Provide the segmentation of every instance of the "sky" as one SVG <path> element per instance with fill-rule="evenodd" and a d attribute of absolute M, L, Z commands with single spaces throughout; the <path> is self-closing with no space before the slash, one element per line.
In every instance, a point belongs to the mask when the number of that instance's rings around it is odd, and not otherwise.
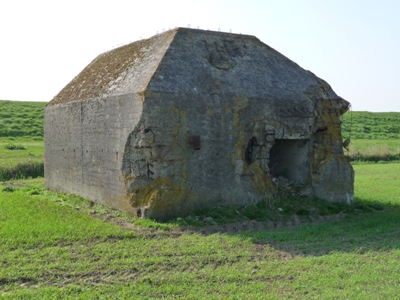
<path fill-rule="evenodd" d="M 400 111 L 400 1 L 394 0 L 230 0 L 148 0 L 142 1 L 130 0 L 95 1 L 87 0 L 50 1 L 38 0 L 0 1 L 0 100 L 49 101 L 97 56 L 104 52 L 137 40 L 150 37 L 165 30 L 177 27 L 187 27 L 253 35 L 298 64 L 328 82 L 337 94 L 350 102 L 354 111 L 370 111 L 377 112 Z"/>

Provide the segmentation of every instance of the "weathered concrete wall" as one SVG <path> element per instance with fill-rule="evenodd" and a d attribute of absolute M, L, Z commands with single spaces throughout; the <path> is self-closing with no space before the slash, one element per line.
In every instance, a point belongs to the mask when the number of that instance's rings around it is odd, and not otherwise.
<path fill-rule="evenodd" d="M 142 103 L 139 96 L 132 94 L 121 96 L 116 96 L 108 98 L 69 102 L 55 106 L 46 106 L 45 111 L 45 170 L 46 188 L 83 196 L 98 203 L 107 204 L 116 208 L 130 210 L 129 202 L 125 202 L 124 181 L 121 172 L 122 159 L 127 138 L 140 120 L 142 108 Z"/>
<path fill-rule="evenodd" d="M 312 187 L 314 191 L 315 196 L 334 202 L 343 202 L 352 203 L 354 192 L 354 171 L 348 159 L 343 152 L 343 145 L 341 131 L 341 121 L 340 117 L 344 112 L 344 106 L 339 102 L 326 99 L 317 101 L 313 140 L 313 145 L 310 158 Z"/>
<path fill-rule="evenodd" d="M 315 195 L 330 201 L 352 201 L 354 173 L 343 152 L 340 122 L 340 117 L 348 108 L 349 103 L 337 96 L 328 84 L 261 42 L 255 37 L 187 29 L 176 29 L 147 40 L 128 45 L 100 56 L 76 77 L 46 108 L 45 121 L 45 160 L 46 183 L 48 188 L 78 194 L 100 203 L 106 203 L 114 207 L 127 210 L 139 217 L 163 218 L 187 214 L 198 206 L 245 205 L 264 196 L 277 196 L 276 176 L 302 185 L 309 195 Z M 201 149 L 194 149 L 193 135 L 200 135 Z"/>
<path fill-rule="evenodd" d="M 297 183 L 303 184 L 310 193 L 331 201 L 351 201 L 353 192 L 353 170 L 343 153 L 340 124 L 340 117 L 347 109 L 348 103 L 336 95 L 328 84 L 253 37 L 204 32 L 179 30 L 176 34 L 173 42 L 166 52 L 148 85 L 145 95 L 142 123 L 129 138 L 124 167 L 128 194 L 139 215 L 157 218 L 184 214 L 198 206 L 233 205 L 245 205 L 266 195 L 275 195 L 276 189 L 273 180 L 275 176 L 282 176 Z M 193 135 L 201 135 L 201 150 L 195 150 L 189 142 Z M 340 179 L 331 180 L 333 168 L 340 173 Z M 274 150 L 278 145 L 280 154 L 276 157 Z"/>
<path fill-rule="evenodd" d="M 342 151 L 340 129 L 331 122 L 332 114 L 327 120 L 321 115 L 329 129 L 318 131 L 320 127 L 315 116 L 318 108 L 311 105 L 309 112 L 303 112 L 295 116 L 289 108 L 302 106 L 296 101 L 287 101 L 285 106 L 279 101 L 270 101 L 266 103 L 265 99 L 239 98 L 232 95 L 208 97 L 191 94 L 168 94 L 146 93 L 141 122 L 128 139 L 127 147 L 125 151 L 123 170 L 126 180 L 126 189 L 138 216 L 158 218 L 187 214 L 196 207 L 232 205 L 246 205 L 267 195 L 275 195 L 276 187 L 273 182 L 274 177 L 282 176 L 313 191 L 308 195 L 315 195 L 331 201 L 352 201 L 353 185 L 353 171 Z M 201 150 L 195 150 L 191 141 L 192 135 L 201 135 Z M 274 157 L 274 146 L 278 146 L 279 155 Z M 330 107 L 331 101 L 326 104 L 330 111 L 337 108 Z M 341 175 L 332 180 L 336 173 Z M 336 105 L 342 105 L 339 100 Z"/>

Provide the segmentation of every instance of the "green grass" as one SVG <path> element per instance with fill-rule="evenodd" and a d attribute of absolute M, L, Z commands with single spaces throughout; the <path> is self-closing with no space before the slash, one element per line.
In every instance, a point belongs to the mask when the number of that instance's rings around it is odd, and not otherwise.
<path fill-rule="evenodd" d="M 0 100 L 0 175 L 0 180 L 8 179 L 10 174 L 21 174 L 21 170 L 27 169 L 30 170 L 38 163 L 43 163 L 44 144 L 43 141 L 43 113 L 46 102 L 32 102 L 10 101 Z M 347 112 L 342 118 L 343 124 L 343 138 L 351 137 L 351 141 L 349 154 L 351 161 L 367 161 L 371 162 L 400 160 L 400 145 L 398 141 L 400 140 L 400 113 Z M 21 145 L 28 149 L 19 151 L 12 151 L 4 148 L 10 144 L 16 146 Z M 32 176 L 27 174 L 25 177 Z"/>
<path fill-rule="evenodd" d="M 3 188 L 2 207 L 2 215 L 3 221 L 0 238 L 2 241 L 2 246 L 3 250 L 20 248 L 31 249 L 45 245 L 48 246 L 56 246 L 62 243 L 69 244 L 79 241 L 84 241 L 96 239 L 100 237 L 106 238 L 113 235 L 116 232 L 114 227 L 109 224 L 103 224 L 76 210 L 64 207 L 53 202 L 58 200 L 63 201 L 61 197 L 51 201 L 46 197 L 42 197 L 43 188 L 35 186 L 31 186 L 23 188 L 8 187 Z"/>
<path fill-rule="evenodd" d="M 44 152 L 43 131 L 44 107 L 47 102 L 29 102 L 0 100 L 0 181 L 19 178 L 43 176 L 43 156 Z"/>
<path fill-rule="evenodd" d="M 0 298 L 9 299 L 29 298 L 38 299 L 68 298 L 111 299 L 161 299 L 280 299 L 284 298 L 311 299 L 393 299 L 398 297 L 400 268 L 400 245 L 399 234 L 400 197 L 398 192 L 400 164 L 384 164 L 354 165 L 356 173 L 355 191 L 356 201 L 354 206 L 328 204 L 317 199 L 288 197 L 265 201 L 242 209 L 222 208 L 196 213 L 211 216 L 218 225 L 216 233 L 208 232 L 207 227 L 189 227 L 182 231 L 182 225 L 207 225 L 190 218 L 162 223 L 151 220 L 133 220 L 125 214 L 72 195 L 63 195 L 43 189 L 43 178 L 0 182 Z M 32 163 L 43 163 L 43 103 L 0 101 L 0 175 L 5 170 L 16 170 Z M 348 114 L 343 117 L 345 138 L 351 136 L 352 141 L 350 155 L 361 153 L 366 161 L 379 154 L 377 161 L 399 153 L 398 146 L 400 113 L 380 113 L 352 112 L 350 134 Z M 247 223 L 249 218 L 261 221 L 272 220 L 275 225 L 266 229 L 235 232 L 225 230 L 232 222 Z M 285 225 L 294 213 L 307 222 L 295 227 Z M 22 146 L 20 150 L 6 149 L 9 144 Z M 330 219 L 326 216 L 339 214 L 345 217 Z"/>
<path fill-rule="evenodd" d="M 6 147 L 11 143 L 0 141 L 0 167 L 3 166 L 7 167 L 11 166 L 28 161 L 29 162 L 33 161 L 36 162 L 42 162 L 44 153 L 44 145 L 43 141 L 24 141 L 20 139 L 16 143 L 12 145 L 21 145 L 26 148 L 23 150 L 11 150 Z"/>
<path fill-rule="evenodd" d="M 44 174 L 44 166 L 43 162 L 44 152 L 44 141 L 28 141 L 23 138 L 18 138 L 16 143 L 3 142 L 0 138 L 0 181 L 23 178 L 43 176 Z M 16 150 L 9 149 L 11 145 L 16 145 L 17 148 L 22 147 L 26 149 L 15 149 Z"/>
<path fill-rule="evenodd" d="M 353 214 L 342 222 L 334 224 L 323 224 L 319 226 L 304 228 L 296 228 L 289 237 L 287 229 L 279 232 L 263 232 L 249 235 L 254 239 L 262 241 L 269 240 L 274 240 L 276 246 L 280 245 L 284 250 L 286 241 L 290 240 L 290 247 L 294 247 L 300 255 L 312 253 L 319 255 L 332 252 L 360 252 L 398 250 L 400 246 L 400 241 L 395 237 L 400 234 L 399 223 L 400 206 L 399 181 L 400 164 L 379 164 L 367 165 L 354 165 L 356 175 L 355 190 L 355 212 L 360 209 L 366 212 L 370 208 L 371 213 Z"/>
<path fill-rule="evenodd" d="M 43 137 L 43 122 L 44 114 L 43 112 L 46 102 L 35 102 L 13 101 L 0 100 L 0 138 L 8 137 L 12 140 L 15 137 L 23 137 L 36 138 L 42 141 Z"/>
<path fill-rule="evenodd" d="M 400 138 L 400 112 L 369 112 L 357 111 L 359 112 L 349 111 L 342 117 L 343 125 L 343 135 L 347 137 L 350 136 L 355 140 L 363 139 L 376 140 L 394 140 Z"/>
<path fill-rule="evenodd" d="M 353 140 L 347 153 L 349 156 L 351 161 L 356 162 L 365 162 L 396 161 L 400 161 L 400 145 L 398 140 L 364 140 Z"/>
<path fill-rule="evenodd" d="M 343 123 L 342 128 L 343 138 L 351 138 L 350 151 L 347 153 L 352 161 L 367 161 L 371 162 L 400 160 L 400 113 L 396 112 L 384 113 L 360 112 L 347 112 L 342 118 Z"/>
<path fill-rule="evenodd" d="M 356 166 L 356 209 L 337 221 L 310 223 L 295 227 L 270 228 L 266 230 L 231 233 L 200 234 L 196 231 L 179 231 L 176 223 L 143 222 L 142 226 L 132 225 L 132 220 L 125 215 L 74 196 L 59 194 L 43 190 L 40 178 L 36 179 L 31 186 L 26 186 L 30 181 L 5 182 L 0 190 L 0 295 L 5 299 L 26 298 L 51 299 L 55 298 L 126 299 L 139 298 L 150 299 L 171 298 L 194 299 L 279 299 L 285 298 L 304 299 L 394 299 L 398 297 L 400 268 L 400 252 L 399 227 L 400 201 L 398 190 L 400 164 L 373 164 Z M 357 208 L 371 206 L 370 212 Z"/>

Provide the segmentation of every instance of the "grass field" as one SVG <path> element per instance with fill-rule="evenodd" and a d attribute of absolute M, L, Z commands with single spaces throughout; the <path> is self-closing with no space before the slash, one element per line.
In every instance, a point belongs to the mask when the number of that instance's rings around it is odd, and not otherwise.
<path fill-rule="evenodd" d="M 30 162 L 30 161 L 41 162 L 43 161 L 44 149 L 43 141 L 25 141 L 22 139 L 18 139 L 17 143 L 3 142 L 2 143 L 0 139 L 0 166 L 7 166 L 7 167 L 15 165 L 19 163 Z M 6 147 L 10 145 L 14 145 L 17 146 L 21 145 L 26 149 L 21 149 L 11 150 Z"/>
<path fill-rule="evenodd" d="M 44 120 L 43 110 L 46 102 L 36 102 L 8 101 L 2 100 L 0 103 L 0 181 L 11 179 L 41 176 L 44 176 L 43 156 L 44 152 L 43 131 L 43 118 Z"/>
<path fill-rule="evenodd" d="M 351 139 L 350 149 L 347 153 L 353 161 L 368 161 L 372 162 L 400 160 L 400 113 L 396 112 L 384 113 L 358 112 L 347 112 L 342 118 L 343 123 L 342 128 L 343 137 Z"/>
<path fill-rule="evenodd" d="M 333 220 L 315 221 L 293 226 L 224 233 L 222 225 L 216 233 L 202 233 L 197 230 L 185 230 L 176 223 L 160 224 L 149 220 L 148 224 L 161 229 L 132 225 L 132 221 L 125 215 L 73 196 L 59 194 L 43 190 L 42 179 L 4 183 L 0 195 L 0 294 L 4 299 L 27 298 L 50 299 L 56 298 L 125 299 L 137 298 L 156 299 L 164 298 L 201 299 L 280 299 L 284 298 L 303 299 L 396 299 L 400 288 L 400 231 L 399 227 L 400 201 L 398 189 L 400 164 L 355 165 L 357 204 L 371 207 L 369 212 L 364 211 L 343 212 L 343 216 Z"/>
<path fill-rule="evenodd" d="M 44 146 L 43 139 L 43 110 L 46 102 L 32 102 L 10 101 L 0 100 L 0 174 L 1 168 L 8 167 L 17 163 L 22 164 L 43 161 Z M 342 117 L 343 125 L 343 138 L 351 137 L 350 151 L 346 152 L 353 161 L 373 161 L 371 162 L 400 160 L 400 113 L 393 113 L 349 112 Z M 10 145 L 21 145 L 27 148 L 27 150 L 15 151 L 6 150 L 5 146 Z"/>
<path fill-rule="evenodd" d="M 43 141 L 43 110 L 47 102 L 35 102 L 13 101 L 0 100 L 0 137 L 2 141 L 12 141 L 16 138 L 25 137 L 25 139 Z"/>
<path fill-rule="evenodd" d="M 399 183 L 400 163 L 354 164 L 356 174 L 355 189 L 356 203 L 352 206 L 328 204 L 306 199 L 284 199 L 242 209 L 218 209 L 202 213 L 213 216 L 216 225 L 205 225 L 188 218 L 162 223 L 149 220 L 134 220 L 125 214 L 71 195 L 64 195 L 44 190 L 44 178 L 0 182 L 0 299 L 52 299 L 56 298 L 85 299 L 161 299 L 283 299 L 397 299 L 400 288 L 400 202 Z M 32 177 L 24 167 L 38 163 L 43 166 L 43 103 L 0 101 L 0 176 L 10 169 L 26 174 L 17 178 Z M 343 117 L 344 138 L 351 136 L 352 142 L 349 156 L 363 156 L 363 160 L 397 160 L 400 113 L 379 113 L 353 112 L 349 120 L 348 114 Z"/>
<path fill-rule="evenodd" d="M 342 117 L 343 125 L 343 135 L 347 137 L 350 136 L 354 140 L 364 139 L 375 140 L 395 140 L 400 138 L 400 112 L 365 112 L 359 111 L 357 112 L 349 111 Z"/>
<path fill-rule="evenodd" d="M 32 177 L 44 176 L 44 141 L 34 141 L 23 138 L 16 138 L 13 142 L 5 141 L 0 138 L 0 181 Z"/>

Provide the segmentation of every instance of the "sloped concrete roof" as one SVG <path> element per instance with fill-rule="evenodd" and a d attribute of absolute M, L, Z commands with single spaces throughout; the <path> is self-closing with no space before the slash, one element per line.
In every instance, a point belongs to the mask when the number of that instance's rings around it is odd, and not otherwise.
<path fill-rule="evenodd" d="M 323 84 L 327 93 L 327 97 L 333 99 L 338 97 L 332 90 L 328 84 L 272 48 L 262 42 L 254 36 L 190 29 L 180 28 L 177 32 L 147 88 L 148 91 L 175 93 L 212 94 L 219 93 L 271 99 L 280 99 L 285 100 L 306 98 L 308 94 L 313 94 Z"/>
<path fill-rule="evenodd" d="M 144 40 L 141 40 L 102 54 L 95 59 L 62 90 L 48 105 L 52 105 L 66 102 L 133 93 L 154 92 L 208 94 L 222 93 L 269 99 L 294 100 L 306 100 L 309 96 L 318 94 L 320 98 L 337 99 L 339 98 L 327 83 L 310 72 L 305 70 L 289 59 L 253 36 L 182 28 L 177 28 Z"/>
<path fill-rule="evenodd" d="M 54 105 L 73 101 L 89 99 L 113 95 L 124 94 L 143 91 L 148 83 L 159 64 L 166 50 L 170 44 L 177 30 L 172 30 L 162 34 L 126 45 L 99 55 L 48 103 L 48 105 Z"/>

